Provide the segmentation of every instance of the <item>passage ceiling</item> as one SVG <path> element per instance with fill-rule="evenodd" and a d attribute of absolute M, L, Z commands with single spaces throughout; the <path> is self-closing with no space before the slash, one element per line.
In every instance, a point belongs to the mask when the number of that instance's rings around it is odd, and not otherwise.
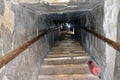
<path fill-rule="evenodd" d="M 27 3 L 26 2 L 23 6 L 32 10 L 32 11 L 36 11 L 39 12 L 40 10 L 40 13 L 63 13 L 68 12 L 83 11 L 87 11 L 92 9 L 100 5 L 102 5 L 100 4 L 104 1 L 100 0 L 44 0 L 44 2 L 42 4 L 38 3 L 31 4 Z"/>
<path fill-rule="evenodd" d="M 80 16 L 83 11 L 84 13 L 90 11 L 95 8 L 100 6 L 103 5 L 103 1 L 101 0 L 43 0 L 43 1 L 42 5 L 41 3 L 33 3 L 35 4 L 25 3 L 21 5 L 24 6 L 24 7 L 29 9 L 34 12 L 41 14 L 47 14 L 51 16 L 55 21 L 55 19 L 58 20 L 63 20 L 63 18 L 65 18 L 64 20 L 68 19 L 67 20 L 71 18 L 74 19 L 79 16 Z"/>

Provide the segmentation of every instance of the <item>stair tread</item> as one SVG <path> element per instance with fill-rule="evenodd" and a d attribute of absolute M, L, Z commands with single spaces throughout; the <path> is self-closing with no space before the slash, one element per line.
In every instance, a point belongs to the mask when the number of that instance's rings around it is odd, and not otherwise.
<path fill-rule="evenodd" d="M 60 44 L 61 47 L 57 47 L 56 45 L 56 47 L 51 49 L 52 50 L 65 49 L 71 50 L 69 49 L 77 50 L 75 49 L 84 50 L 78 46 L 77 47 L 73 46 L 68 46 L 64 47 L 66 46 L 62 47 Z"/>
<path fill-rule="evenodd" d="M 45 61 L 48 60 L 64 60 L 68 59 L 66 60 L 71 59 L 90 59 L 90 56 L 67 56 L 63 57 L 52 57 L 54 58 L 48 57 L 44 59 Z"/>
<path fill-rule="evenodd" d="M 50 68 L 58 67 L 56 68 L 61 67 L 74 67 L 72 68 L 79 67 L 87 67 L 89 66 L 85 63 L 81 64 L 66 64 L 60 65 L 62 64 L 54 65 L 48 65 L 44 64 L 43 63 L 42 68 L 46 67 L 45 68 L 51 67 Z"/>
<path fill-rule="evenodd" d="M 48 53 L 50 54 L 62 54 L 75 53 L 81 53 L 79 54 L 84 53 L 86 52 L 82 51 L 64 51 L 52 52 L 52 51 Z"/>
<path fill-rule="evenodd" d="M 51 75 L 55 74 L 53 75 L 62 74 L 84 74 L 88 73 L 86 74 L 90 73 L 89 69 L 87 64 L 69 64 L 65 65 L 44 65 L 43 64 L 42 69 L 40 73 L 41 74 L 47 75 L 50 74 L 50 75 L 53 74 Z"/>
<path fill-rule="evenodd" d="M 94 76 L 91 74 L 62 74 L 58 75 L 39 75 L 38 78 L 40 80 L 80 80 L 80 79 L 84 80 L 88 79 L 86 80 L 99 80 L 99 78 L 95 76 Z"/>
<path fill-rule="evenodd" d="M 62 57 L 70 57 L 83 56 L 88 56 L 88 54 L 87 53 L 83 54 L 76 54 L 78 53 L 74 54 L 68 53 L 70 54 L 48 54 L 47 58 L 48 56 L 49 58 Z"/>
<path fill-rule="evenodd" d="M 56 48 L 51 50 L 52 51 L 59 51 L 63 50 L 67 51 L 71 50 L 70 51 L 74 50 L 75 51 L 76 50 L 83 51 L 83 49 L 72 49 L 68 48 L 70 49 L 66 48 Z"/>
<path fill-rule="evenodd" d="M 57 53 L 58 52 L 64 53 L 67 52 L 86 52 L 82 50 L 52 50 L 54 51 L 50 51 L 50 53 L 53 52 Z"/>
<path fill-rule="evenodd" d="M 49 60 L 51 59 L 47 60 L 44 60 L 44 64 L 51 65 L 51 64 L 55 65 L 64 64 L 81 64 L 89 62 L 87 61 L 91 59 L 90 58 L 88 59 L 83 58 L 85 59 L 78 59 L 72 58 L 70 59 L 63 59 L 59 60 L 61 59 L 57 60 Z"/>

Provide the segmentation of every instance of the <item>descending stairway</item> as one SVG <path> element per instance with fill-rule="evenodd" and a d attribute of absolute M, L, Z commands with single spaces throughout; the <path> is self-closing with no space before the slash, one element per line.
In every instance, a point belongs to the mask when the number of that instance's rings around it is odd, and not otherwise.
<path fill-rule="evenodd" d="M 80 45 L 74 38 L 72 35 L 65 34 L 67 35 L 65 35 L 61 37 L 60 36 L 59 42 L 58 40 L 52 49 L 49 53 L 47 57 L 47 58 L 44 59 L 44 64 L 43 62 L 42 68 L 40 72 L 40 74 L 38 78 L 38 80 L 99 80 L 99 78 L 95 76 L 93 76 L 90 72 L 89 68 L 87 64 L 88 60 L 90 60 L 91 59 L 89 55 L 86 53 L 84 51 Z"/>

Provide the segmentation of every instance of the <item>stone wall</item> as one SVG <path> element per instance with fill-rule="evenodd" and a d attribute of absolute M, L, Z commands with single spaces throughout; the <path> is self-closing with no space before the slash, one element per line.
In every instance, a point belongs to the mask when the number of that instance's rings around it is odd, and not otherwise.
<path fill-rule="evenodd" d="M 118 51 L 117 51 L 115 63 L 115 67 L 114 76 L 114 80 L 119 80 L 120 78 L 120 52 Z M 120 10 L 119 12 L 117 26 L 117 42 L 120 43 Z"/>
<path fill-rule="evenodd" d="M 102 72 L 99 77 L 102 79 L 103 79 L 103 75 L 105 74 L 103 74 L 106 67 L 106 59 L 105 50 L 106 46 L 105 48 L 105 43 L 101 40 L 97 38 L 93 35 L 89 33 L 88 32 L 89 36 L 88 34 L 89 37 L 88 37 L 90 40 L 86 46 L 89 44 L 89 48 L 86 50 L 89 50 L 90 54 L 92 57 L 95 62 L 96 60 L 96 62 L 100 68 L 101 68 Z M 104 36 L 105 36 L 105 31 L 104 33 L 103 25 L 104 11 L 103 7 L 105 6 L 100 5 L 102 6 L 99 6 L 92 11 L 91 12 L 91 23 L 92 23 L 89 28 L 89 29 L 94 31 Z M 87 42 L 87 39 L 86 40 Z"/>
<path fill-rule="evenodd" d="M 45 29 L 51 27 L 55 26 L 54 25 L 48 17 L 48 15 L 39 15 L 41 14 L 31 12 L 29 9 L 26 9 L 20 6 L 21 5 L 11 4 L 11 9 L 9 6 L 9 13 L 10 11 L 13 15 L 10 16 L 10 13 L 9 16 L 7 18 L 3 16 L 6 16 L 4 12 L 4 6 L 0 8 L 1 13 L 0 14 L 1 18 L 0 16 L 1 21 L 3 18 L 11 23 L 9 24 L 4 21 L 5 22 L 1 22 L 0 27 L 0 55 L 1 57 L 8 53 L 10 51 L 14 49 L 31 39 L 36 36 L 40 33 L 40 30 Z M 7 65 L 0 69 L 0 80 L 37 80 L 39 73 L 41 64 L 42 64 L 43 59 L 47 54 L 50 49 L 55 41 L 57 37 L 57 32 L 59 31 L 51 31 L 40 39 L 40 40 L 36 42 L 27 49 L 22 53 L 10 62 Z M 14 18 L 14 21 L 9 21 L 13 18 Z M 14 26 L 10 27 L 12 26 L 10 24 L 14 24 Z M 4 3 L 0 3 L 0 4 L 4 5 Z"/>
<path fill-rule="evenodd" d="M 104 21 L 103 25 L 105 34 L 106 37 L 114 41 L 117 41 L 117 26 L 118 14 L 119 10 L 120 2 L 119 0 L 106 0 L 104 5 L 104 9 L 105 15 L 103 23 Z M 106 68 L 104 72 L 104 80 L 113 80 L 114 73 L 115 61 L 116 54 L 116 50 L 111 47 L 110 45 L 106 44 L 105 55 L 106 53 Z"/>
<path fill-rule="evenodd" d="M 102 71 L 102 72 L 99 77 L 103 80 L 113 80 L 114 74 L 115 60 L 116 54 L 116 50 L 111 47 L 111 46 L 104 42 L 99 39 L 98 39 L 89 33 L 84 30 L 80 29 L 80 27 L 87 27 L 89 29 L 99 33 L 100 34 L 114 41 L 116 41 L 117 37 L 117 24 L 119 8 L 120 1 L 118 0 L 107 0 L 104 2 L 104 6 L 98 7 L 94 9 L 90 12 L 89 12 L 84 15 L 82 15 L 78 21 L 79 26 L 76 26 L 76 32 L 77 38 L 83 46 L 85 48 L 86 52 L 90 52 L 89 53 L 93 59 L 93 60 L 97 61 L 96 62 L 100 67 Z M 119 36 L 119 33 L 118 34 Z"/>
<path fill-rule="evenodd" d="M 86 51 L 86 53 L 89 53 L 93 60 L 96 61 L 96 62 L 100 67 L 102 71 L 102 74 L 98 77 L 103 78 L 103 73 L 105 69 L 106 65 L 106 61 L 105 50 L 105 43 L 99 39 L 97 38 L 93 35 L 80 28 L 81 27 L 85 27 L 89 29 L 97 32 L 104 36 L 105 35 L 104 32 L 102 24 L 103 26 L 103 19 L 104 15 L 103 17 L 104 13 L 103 6 L 104 5 L 99 6 L 91 11 L 92 12 L 86 12 L 86 14 L 82 15 L 79 20 L 79 26 L 77 26 L 75 30 L 78 30 L 74 32 L 76 32 L 76 34 L 77 38 L 82 46 L 83 46 Z"/>

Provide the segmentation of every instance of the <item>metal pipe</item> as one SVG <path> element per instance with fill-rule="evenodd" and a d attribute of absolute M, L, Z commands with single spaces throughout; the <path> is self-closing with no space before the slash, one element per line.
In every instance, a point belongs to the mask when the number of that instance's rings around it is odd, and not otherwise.
<path fill-rule="evenodd" d="M 6 56 L 0 57 L 0 68 L 2 68 L 2 67 L 13 59 L 26 49 L 32 44 L 36 42 L 38 40 L 43 36 L 48 33 L 49 30 L 44 31 L 42 34 L 41 34 L 35 37 L 29 41 L 18 47 L 5 55 Z"/>
<path fill-rule="evenodd" d="M 84 30 L 85 30 L 90 33 L 97 37 L 98 38 L 102 40 L 110 45 L 115 49 L 119 51 L 120 51 L 120 44 L 112 40 L 107 38 L 96 32 L 88 29 L 84 27 L 80 28 Z"/>

